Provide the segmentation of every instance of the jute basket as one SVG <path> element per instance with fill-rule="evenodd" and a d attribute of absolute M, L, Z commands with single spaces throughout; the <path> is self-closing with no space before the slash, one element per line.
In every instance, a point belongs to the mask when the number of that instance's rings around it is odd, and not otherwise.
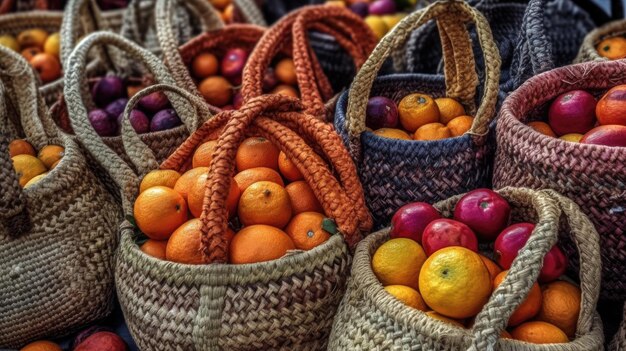
<path fill-rule="evenodd" d="M 591 61 L 609 61 L 608 59 L 599 55 L 597 51 L 597 46 L 602 40 L 614 37 L 624 37 L 626 34 L 626 20 L 617 20 L 606 24 L 590 32 L 585 36 L 575 61 L 576 63 Z"/>
<path fill-rule="evenodd" d="M 498 84 L 500 59 L 485 18 L 476 10 L 462 1 L 450 0 L 437 2 L 404 18 L 378 45 L 358 74 L 349 91 L 343 94 L 337 103 L 335 126 L 346 142 L 357 165 L 366 195 L 366 201 L 374 217 L 375 227 L 379 228 L 386 225 L 395 211 L 404 204 L 415 201 L 435 202 L 472 189 L 488 186 L 490 181 L 493 146 L 489 136 L 490 125 L 494 118 L 499 91 Z M 408 141 L 380 137 L 367 130 L 365 123 L 367 102 L 370 96 L 386 96 L 398 102 L 402 97 L 415 92 L 427 93 L 435 97 L 447 96 L 454 98 L 465 106 L 467 113 L 476 117 L 469 132 L 459 137 L 433 141 Z M 411 32 L 432 19 L 437 19 L 444 45 L 445 77 L 437 75 L 397 74 L 376 78 L 378 71 L 392 50 L 407 38 Z M 466 27 L 467 23 L 475 23 L 487 68 L 482 99 L 477 98 L 479 81 L 471 48 L 471 41 Z"/>
<path fill-rule="evenodd" d="M 28 342 L 41 338 L 63 336 L 90 322 L 104 317 L 112 310 L 113 290 L 113 255 L 117 242 L 116 224 L 121 218 L 122 213 L 113 198 L 90 170 L 79 148 L 73 141 L 59 133 L 48 115 L 43 98 L 39 95 L 35 75 L 28 63 L 12 52 L 0 47 L 0 79 L 7 90 L 0 105 L 0 190 L 2 196 L 0 200 L 0 300 L 0 348 L 18 348 Z M 50 144 L 62 145 L 65 149 L 63 159 L 47 176 L 27 189 L 22 189 L 8 152 L 8 144 L 15 136 L 6 133 L 4 99 L 17 98 L 13 102 L 26 138 L 37 149 Z"/>
<path fill-rule="evenodd" d="M 623 209 L 626 190 L 626 148 L 618 148 L 567 142 L 538 133 L 525 123 L 546 116 L 549 102 L 560 94 L 577 89 L 588 90 L 598 95 L 615 85 L 626 83 L 626 77 L 623 73 L 626 66 L 622 61 L 608 62 L 589 62 L 552 70 L 532 78 L 507 98 L 500 112 L 497 129 L 497 151 L 493 181 L 495 187 L 518 186 L 539 189 L 547 188 L 556 190 L 576 202 L 589 217 L 600 234 L 602 246 L 602 299 L 626 300 L 626 276 L 623 268 L 626 264 L 626 213 Z M 577 269 L 576 247 L 571 241 L 563 240 L 563 247 Z"/>
<path fill-rule="evenodd" d="M 603 350 L 602 323 L 595 309 L 599 292 L 601 263 L 599 257 L 600 249 L 598 235 L 592 224 L 575 203 L 553 191 L 543 191 L 539 192 L 521 188 L 506 188 L 498 192 L 512 204 L 513 217 L 519 220 L 536 222 L 536 226 L 530 238 L 515 260 L 506 277 L 477 316 L 472 329 L 464 329 L 433 318 L 421 311 L 407 306 L 387 293 L 372 271 L 371 260 L 376 249 L 389 239 L 389 229 L 382 230 L 367 237 L 357 247 L 347 292 L 341 304 L 333 325 L 329 346 L 330 350 L 393 350 L 400 349 L 423 350 L 455 350 L 576 351 Z M 567 224 L 571 230 L 573 240 L 577 243 L 584 268 L 580 275 L 582 298 L 575 339 L 568 343 L 540 345 L 500 338 L 500 334 L 505 328 L 510 316 L 524 300 L 538 277 L 545 255 L 557 241 L 560 222 Z M 459 195 L 435 204 L 444 216 L 451 217 Z"/>

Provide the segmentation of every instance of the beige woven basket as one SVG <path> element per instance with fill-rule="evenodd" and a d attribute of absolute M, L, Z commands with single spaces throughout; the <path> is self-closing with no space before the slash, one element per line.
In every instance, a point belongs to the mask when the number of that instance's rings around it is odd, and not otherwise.
<path fill-rule="evenodd" d="M 593 30 L 586 35 L 581 45 L 579 53 L 574 62 L 577 63 L 591 61 L 608 61 L 608 59 L 599 55 L 597 51 L 597 46 L 602 40 L 613 37 L 622 36 L 626 36 L 626 20 L 618 20 L 606 24 Z"/>

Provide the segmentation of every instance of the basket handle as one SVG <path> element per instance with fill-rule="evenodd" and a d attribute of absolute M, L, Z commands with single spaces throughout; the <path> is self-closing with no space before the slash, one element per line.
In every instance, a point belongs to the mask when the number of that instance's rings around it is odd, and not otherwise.
<path fill-rule="evenodd" d="M 267 23 L 262 12 L 260 8 L 254 0 L 232 0 L 241 13 L 246 23 L 253 24 L 264 27 L 267 27 Z"/>
<path fill-rule="evenodd" d="M 566 218 L 580 255 L 581 306 L 576 333 L 582 336 L 590 331 L 593 323 L 595 307 L 599 296 L 601 281 L 601 261 L 599 236 L 593 225 L 574 202 L 551 190 L 537 191 L 528 196 L 529 190 L 517 188 L 506 188 L 500 191 L 505 195 L 509 194 L 530 197 L 533 205 L 537 210 L 539 218 L 534 230 L 524 247 L 520 250 L 504 280 L 493 293 L 488 302 L 477 316 L 473 329 L 473 337 L 471 346 L 468 351 L 493 350 L 500 337 L 501 331 L 505 329 L 511 315 L 525 299 L 539 276 L 544 257 L 557 242 L 561 216 Z"/>
<path fill-rule="evenodd" d="M 369 97 L 373 84 L 379 70 L 392 51 L 404 43 L 412 31 L 433 19 L 437 19 L 443 49 L 447 92 L 448 96 L 455 97 L 468 104 L 468 97 L 473 98 L 478 81 L 467 29 L 463 28 L 466 22 L 475 22 L 479 40 L 485 59 L 485 69 L 486 73 L 484 95 L 481 103 L 476 112 L 473 124 L 469 132 L 479 144 L 485 143 L 489 125 L 494 118 L 499 86 L 500 64 L 500 56 L 486 19 L 481 13 L 464 2 L 457 0 L 443 0 L 432 4 L 425 8 L 410 14 L 399 22 L 379 43 L 372 54 L 357 75 L 350 90 L 346 118 L 346 125 L 352 144 L 358 144 L 360 134 L 366 130 L 365 119 L 366 102 Z"/>
<path fill-rule="evenodd" d="M 308 6 L 287 15 L 271 27 L 261 39 L 251 54 L 244 70 L 244 77 L 241 91 L 245 102 L 263 94 L 262 85 L 264 74 L 269 67 L 274 57 L 291 44 L 298 85 L 301 93 L 301 98 L 309 113 L 318 116 L 326 116 L 326 111 L 324 102 L 333 96 L 332 88 L 328 79 L 324 73 L 315 54 L 309 44 L 308 30 L 314 29 L 334 37 L 343 49 L 347 51 L 353 58 L 357 69 L 364 62 L 375 45 L 375 39 L 371 31 L 357 15 L 344 8 L 324 5 L 320 6 Z"/>

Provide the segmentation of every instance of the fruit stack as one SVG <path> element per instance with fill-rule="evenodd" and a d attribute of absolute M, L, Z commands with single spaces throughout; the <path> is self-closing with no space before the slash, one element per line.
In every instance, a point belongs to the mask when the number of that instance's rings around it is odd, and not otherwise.
<path fill-rule="evenodd" d="M 114 333 L 111 329 L 99 326 L 92 326 L 82 331 L 75 336 L 72 343 L 71 351 L 128 351 L 128 346 L 120 336 Z M 56 343 L 45 340 L 41 340 L 30 343 L 19 350 L 22 351 L 63 351 L 62 347 Z"/>
<path fill-rule="evenodd" d="M 59 79 L 62 75 L 62 70 L 60 62 L 60 36 L 58 32 L 53 33 L 49 33 L 45 30 L 40 28 L 33 28 L 20 32 L 16 37 L 9 34 L 0 35 L 0 45 L 7 47 L 21 54 L 39 74 L 39 76 L 44 84 Z"/>
<path fill-rule="evenodd" d="M 19 177 L 19 183 L 23 188 L 27 188 L 35 184 L 45 177 L 49 171 L 53 170 L 59 163 L 63 157 L 65 149 L 61 146 L 57 145 L 46 145 L 37 153 L 33 146 L 27 141 L 23 139 L 15 139 L 9 145 L 9 153 L 15 169 Z"/>
<path fill-rule="evenodd" d="M 401 11 L 410 10 L 410 7 L 415 5 L 415 1 L 407 0 L 375 0 L 371 1 L 367 0 L 329 0 L 326 4 L 337 6 L 347 6 L 351 11 L 364 18 L 365 22 L 375 34 L 379 40 L 388 32 L 407 14 Z"/>

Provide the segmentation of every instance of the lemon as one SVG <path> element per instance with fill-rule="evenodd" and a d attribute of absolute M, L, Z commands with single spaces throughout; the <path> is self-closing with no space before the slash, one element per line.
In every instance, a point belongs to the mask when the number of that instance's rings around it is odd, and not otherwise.
<path fill-rule="evenodd" d="M 389 28 L 385 22 L 380 16 L 370 15 L 365 18 L 364 21 L 370 28 L 374 33 L 378 40 L 382 39 L 389 30 Z"/>

